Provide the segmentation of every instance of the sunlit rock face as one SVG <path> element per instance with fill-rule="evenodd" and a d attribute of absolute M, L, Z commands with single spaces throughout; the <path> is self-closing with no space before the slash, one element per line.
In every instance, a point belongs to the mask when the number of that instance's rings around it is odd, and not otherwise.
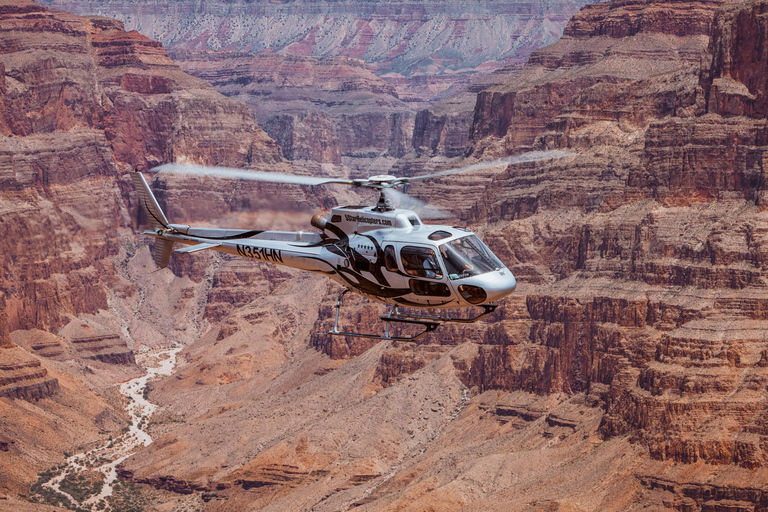
<path fill-rule="evenodd" d="M 139 292 L 126 278 L 121 258 L 136 250 L 134 235 L 136 204 L 131 202 L 132 189 L 124 187 L 122 174 L 135 166 L 143 168 L 175 159 L 251 167 L 283 161 L 278 148 L 256 123 L 247 108 L 215 92 L 211 86 L 182 72 L 168 57 L 160 43 L 124 29 L 121 22 L 104 18 L 86 18 L 63 12 L 55 12 L 32 2 L 4 1 L 0 5 L 0 276 L 0 432 L 8 449 L 2 460 L 0 494 L 26 492 L 38 472 L 62 461 L 64 452 L 100 440 L 125 424 L 118 406 L 94 392 L 109 394 L 110 385 L 137 372 L 133 352 L 138 342 L 153 343 L 151 336 L 132 337 L 129 325 L 133 301 L 139 300 Z"/>

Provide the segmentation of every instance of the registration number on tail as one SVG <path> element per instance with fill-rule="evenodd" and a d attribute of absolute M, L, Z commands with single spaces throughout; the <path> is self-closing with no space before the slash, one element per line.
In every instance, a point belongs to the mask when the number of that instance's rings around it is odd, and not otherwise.
<path fill-rule="evenodd" d="M 283 263 L 281 251 L 277 249 L 256 247 L 241 245 L 237 245 L 236 248 L 238 254 L 242 256 L 258 260 L 269 261 L 276 263 Z"/>

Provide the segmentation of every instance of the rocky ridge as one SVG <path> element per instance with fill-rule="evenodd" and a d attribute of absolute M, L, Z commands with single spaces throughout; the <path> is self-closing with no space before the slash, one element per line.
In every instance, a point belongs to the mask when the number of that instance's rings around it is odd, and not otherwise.
<path fill-rule="evenodd" d="M 20 349 L 3 349 L 3 361 L 0 367 L 0 397 L 5 397 L 13 399 L 21 399 L 31 401 L 35 401 L 55 395 L 59 389 L 58 379 L 49 377 L 47 369 L 42 366 L 39 360 L 26 357 Z"/>
<path fill-rule="evenodd" d="M 364 165 L 373 157 L 391 161 L 403 156 L 410 148 L 410 134 L 413 130 L 413 109 L 399 99 L 393 87 L 374 74 L 363 61 L 342 57 L 321 58 L 275 54 L 254 54 L 242 52 L 196 52 L 174 51 L 171 56 L 181 65 L 183 70 L 212 84 L 218 92 L 249 105 L 260 124 L 280 146 L 287 159 L 333 164 L 339 166 L 343 163 L 353 168 Z"/>
<path fill-rule="evenodd" d="M 147 3 L 50 1 L 45 4 L 83 14 L 100 14 L 118 17 L 129 26 L 163 42 L 187 72 L 211 82 L 219 92 L 250 104 L 262 127 L 276 140 L 288 159 L 347 165 L 354 172 L 386 172 L 404 157 L 439 156 L 455 157 L 465 154 L 476 92 L 494 83 L 485 78 L 490 71 L 510 65 L 521 65 L 533 50 L 556 39 L 568 19 L 584 2 L 559 2 L 555 4 L 398 2 L 394 4 L 355 2 L 288 3 L 279 5 L 263 2 L 240 4 L 208 2 L 193 7 L 182 2 L 171 6 Z"/>

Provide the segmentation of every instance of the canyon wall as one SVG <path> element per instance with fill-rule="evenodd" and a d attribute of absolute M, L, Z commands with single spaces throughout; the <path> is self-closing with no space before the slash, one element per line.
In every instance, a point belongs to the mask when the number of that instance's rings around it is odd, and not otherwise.
<path fill-rule="evenodd" d="M 245 397 L 191 422 L 125 464 L 125 475 L 160 488 L 205 496 L 212 511 L 247 502 L 266 508 L 298 503 L 323 511 L 354 506 L 364 510 L 435 506 L 454 511 L 468 505 L 494 510 L 513 502 L 521 510 L 764 510 L 762 479 L 766 462 L 763 422 L 767 350 L 763 329 L 765 284 L 762 191 L 763 120 L 759 116 L 760 77 L 734 84 L 736 76 L 750 76 L 727 55 L 741 55 L 734 40 L 742 27 L 760 27 L 761 3 L 742 4 L 620 1 L 587 7 L 573 19 L 560 43 L 534 53 L 529 64 L 500 85 L 479 93 L 470 143 L 475 155 L 504 155 L 527 148 L 572 150 L 577 155 L 560 161 L 531 163 L 456 181 L 447 180 L 412 190 L 448 208 L 460 202 L 453 190 L 461 182 L 463 201 L 474 202 L 464 216 L 519 278 L 519 292 L 490 317 L 474 326 L 445 326 L 421 343 L 409 345 L 324 336 L 331 323 L 333 289 L 328 290 L 310 342 L 331 360 L 295 352 L 307 366 L 283 375 L 270 385 L 243 382 L 235 387 Z M 252 421 L 260 425 L 241 440 L 250 450 L 234 468 L 208 462 L 212 449 L 202 458 L 173 457 L 180 447 L 196 445 L 206 432 Z M 372 325 L 378 309 L 352 298 L 343 325 Z M 375 403 L 378 425 L 350 416 L 337 389 L 351 396 L 357 416 Z M 422 113 L 419 133 L 439 133 L 441 120 Z M 170 405 L 179 385 L 167 383 L 159 394 Z M 421 136 L 416 146 L 435 152 L 437 137 Z M 259 393 L 268 390 L 291 398 L 285 407 Z M 240 446 L 223 440 L 217 450 L 233 451 Z M 278 436 L 270 439 L 263 433 L 280 424 Z M 455 395 L 464 386 L 476 396 Z M 218 342 L 229 343 L 231 329 Z"/>
<path fill-rule="evenodd" d="M 255 397 L 264 389 L 291 397 L 285 408 L 266 398 L 240 400 L 198 418 L 125 464 L 126 475 L 159 488 L 205 495 L 212 511 L 247 502 L 276 509 L 295 502 L 320 510 L 387 510 L 401 506 L 501 510 L 511 502 L 520 510 L 765 510 L 765 405 L 767 344 L 765 336 L 765 219 L 762 178 L 765 124 L 761 100 L 765 87 L 758 56 L 764 53 L 763 2 L 703 3 L 617 1 L 588 7 L 573 19 L 560 43 L 534 53 L 529 64 L 503 84 L 478 94 L 471 143 L 475 155 L 503 155 L 528 148 L 572 150 L 576 155 L 563 160 L 525 164 L 462 180 L 464 200 L 474 201 L 465 216 L 520 279 L 518 290 L 495 314 L 474 326 L 445 326 L 421 343 L 409 345 L 323 336 L 331 323 L 331 289 L 310 342 L 332 360 L 305 358 L 304 373 L 290 372 L 268 386 L 242 383 L 242 396 Z M 251 449 L 236 467 L 224 467 L 199 459 L 173 458 L 179 447 L 196 445 L 200 432 L 255 420 L 260 427 L 242 438 Z M 441 180 L 413 191 L 448 208 L 457 203 L 456 181 Z M 351 299 L 353 309 L 341 318 L 344 325 L 371 325 L 378 309 Z M 337 389 L 351 396 L 357 416 L 375 404 L 377 425 L 350 416 Z M 279 435 L 268 440 L 263 433 L 279 423 Z M 160 393 L 169 404 L 176 392 L 168 386 Z M 237 444 L 222 441 L 219 450 L 235 451 Z"/>
<path fill-rule="evenodd" d="M 6 293 L 6 310 L 11 329 L 26 328 L 56 329 L 66 323 L 66 315 L 106 309 L 105 277 L 114 274 L 112 260 L 118 252 L 117 230 L 130 224 L 122 204 L 119 173 L 136 166 L 145 167 L 173 160 L 214 161 L 240 166 L 280 160 L 278 147 L 255 125 L 246 108 L 217 94 L 209 85 L 180 72 L 159 44 L 135 33 L 126 33 L 118 22 L 102 19 L 87 19 L 49 11 L 30 3 L 3 6 L 4 73 L 3 108 L 3 166 L 0 177 L 6 208 L 0 230 L 3 236 L 2 287 Z"/>
<path fill-rule="evenodd" d="M 594 91 L 668 73 L 682 68 L 686 62 L 697 67 L 704 47 L 708 44 L 710 24 L 714 11 L 723 1 L 690 3 L 677 2 L 624 2 L 620 4 L 605 2 L 585 6 L 568 24 L 561 39 L 549 47 L 533 52 L 524 70 L 515 79 L 482 92 L 478 96 L 470 137 L 475 144 L 475 151 L 484 151 L 487 147 L 496 152 L 513 151 L 520 146 L 530 146 L 551 120 L 570 105 L 573 98 L 590 90 Z M 643 111 L 635 112 L 631 105 L 615 104 L 588 114 L 608 121 L 620 114 L 629 122 L 643 123 L 644 119 L 638 117 Z M 653 115 L 666 115 L 666 112 L 654 112 Z M 657 102 L 656 108 L 664 106 Z"/>
<path fill-rule="evenodd" d="M 98 14 L 118 18 L 129 27 L 162 42 L 187 72 L 209 81 L 219 92 L 250 104 L 262 127 L 277 141 L 287 159 L 347 165 L 355 172 L 385 173 L 402 158 L 428 156 L 455 157 L 465 154 L 476 92 L 492 84 L 483 79 L 489 72 L 524 63 L 532 51 L 557 39 L 568 20 L 586 1 L 559 0 L 553 3 L 517 2 L 446 2 L 402 1 L 385 3 L 358 1 L 288 2 L 175 2 L 171 4 L 148 1 L 126 3 L 121 1 L 70 2 L 66 0 L 45 0 L 43 4 L 86 15 Z"/>
<path fill-rule="evenodd" d="M 401 101 L 392 86 L 378 77 L 360 60 L 342 57 L 317 58 L 276 54 L 255 54 L 240 52 L 197 52 L 175 51 L 171 55 L 181 66 L 183 70 L 212 84 L 218 92 L 249 105 L 260 124 L 279 145 L 286 158 L 354 167 L 364 166 L 370 159 L 379 157 L 390 160 L 400 158 L 410 149 L 410 135 L 413 130 L 413 109 Z"/>
<path fill-rule="evenodd" d="M 499 67 L 499 63 L 524 62 L 531 50 L 556 41 L 565 23 L 586 2 L 562 0 L 554 3 L 522 2 L 468 2 L 400 1 L 387 3 L 358 1 L 290 2 L 285 3 L 208 1 L 201 3 L 183 2 L 165 3 L 148 0 L 137 2 L 110 1 L 72 2 L 57 0 L 45 1 L 46 5 L 79 13 L 107 15 L 123 20 L 129 29 L 135 29 L 175 50 L 228 50 L 276 53 L 301 56 L 340 56 L 366 60 L 379 74 L 392 73 L 403 76 L 417 75 L 439 87 L 450 87 L 449 75 L 457 73 Z"/>
<path fill-rule="evenodd" d="M 0 492 L 25 492 L 38 472 L 62 460 L 63 452 L 104 440 L 107 434 L 123 427 L 126 420 L 109 388 L 137 372 L 133 352 L 138 344 L 158 341 L 131 329 L 133 302 L 140 302 L 139 291 L 127 281 L 120 264 L 133 242 L 137 211 L 132 189 L 122 174 L 135 166 L 145 168 L 171 159 L 251 167 L 282 162 L 279 148 L 257 125 L 247 107 L 219 95 L 209 84 L 185 74 L 171 61 L 160 44 L 134 32 L 126 32 L 120 22 L 103 18 L 87 18 L 49 10 L 32 2 L 0 2 L 0 193 L 0 410 L 0 430 L 10 449 L 2 462 Z"/>

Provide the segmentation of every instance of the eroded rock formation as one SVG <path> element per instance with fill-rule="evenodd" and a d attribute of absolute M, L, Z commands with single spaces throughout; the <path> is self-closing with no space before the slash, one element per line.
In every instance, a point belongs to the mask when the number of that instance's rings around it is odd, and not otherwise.
<path fill-rule="evenodd" d="M 431 2 L 412 0 L 382 3 L 349 1 L 295 2 L 276 4 L 267 1 L 237 2 L 208 1 L 198 4 L 185 2 L 169 5 L 151 0 L 129 3 L 119 0 L 104 2 L 75 2 L 56 0 L 45 4 L 83 14 L 108 15 L 126 21 L 130 29 L 136 29 L 170 48 L 193 50 L 231 50 L 305 56 L 338 56 L 363 59 L 382 73 L 396 73 L 395 82 L 404 76 L 416 76 L 420 100 L 428 90 L 449 88 L 452 82 L 466 80 L 461 72 L 497 67 L 505 61 L 524 62 L 531 50 L 555 41 L 567 20 L 585 2 L 577 1 L 561 1 L 545 4 L 534 2 Z"/>
<path fill-rule="evenodd" d="M 2 351 L 3 360 L 0 369 L 0 397 L 33 401 L 52 396 L 58 392 L 59 388 L 58 380 L 49 376 L 46 368 L 42 367 L 40 361 L 27 356 L 19 349 L 9 348 Z"/>
<path fill-rule="evenodd" d="M 120 22 L 103 18 L 86 18 L 47 9 L 31 2 L 0 1 L 0 181 L 0 288 L 2 296 L 0 307 L 0 432 L 10 440 L 10 456 L 2 458 L 0 490 L 24 493 L 38 472 L 61 461 L 64 451 L 102 440 L 107 433 L 122 428 L 125 420 L 115 408 L 88 388 L 101 391 L 137 372 L 132 351 L 137 341 L 126 327 L 132 302 L 139 301 L 137 290 L 127 282 L 115 258 L 136 248 L 120 236 L 130 235 L 136 210 L 120 174 L 136 165 L 145 167 L 175 159 L 251 166 L 282 161 L 278 147 L 257 125 L 247 107 L 217 94 L 209 84 L 185 74 L 171 61 L 160 44 L 134 32 L 126 32 Z M 98 333 L 79 332 L 91 323 L 99 327 Z M 139 331 L 142 341 L 151 343 L 153 338 Z"/>
<path fill-rule="evenodd" d="M 326 337 L 335 289 L 330 289 L 310 342 L 337 363 L 314 359 L 300 387 L 281 388 L 297 374 L 284 375 L 276 388 L 302 403 L 276 414 L 297 429 L 274 442 L 248 437 L 264 445 L 231 470 L 194 462 L 197 473 L 166 457 L 197 439 L 194 431 L 246 420 L 252 409 L 242 402 L 181 430 L 127 464 L 136 479 L 149 482 L 161 475 L 199 485 L 217 511 L 247 498 L 277 507 L 297 500 L 324 511 L 355 505 L 366 511 L 420 505 L 456 510 L 468 505 L 494 511 L 526 494 L 520 510 L 637 510 L 659 508 L 684 511 L 765 509 L 765 391 L 768 380 L 768 344 L 765 337 L 765 219 L 762 176 L 765 126 L 759 99 L 765 91 L 756 58 L 763 50 L 762 1 L 736 4 L 623 1 L 590 6 L 574 19 L 561 42 L 535 53 L 530 63 L 505 84 L 479 94 L 472 141 L 476 154 L 500 155 L 530 147 L 569 149 L 579 154 L 557 162 L 528 164 L 481 176 L 461 192 L 477 200 L 464 215 L 520 279 L 518 293 L 486 321 L 471 327 L 445 327 L 418 346 L 388 345 L 371 341 Z M 343 387 L 359 408 L 382 400 L 388 414 L 380 421 L 391 435 L 353 425 L 369 439 L 349 441 L 356 447 L 438 429 L 440 434 L 406 458 L 376 449 L 372 461 L 388 467 L 401 460 L 391 474 L 352 469 L 354 457 L 337 447 L 338 432 L 346 418 L 334 390 Z M 414 390 L 434 376 L 454 376 L 477 397 L 422 396 Z M 345 325 L 371 325 L 379 310 L 350 300 L 356 308 L 341 319 Z M 454 183 L 439 182 L 429 188 L 429 197 L 445 208 L 457 202 Z M 417 399 L 422 407 L 392 414 L 390 397 L 399 393 L 409 406 Z M 737 49 L 741 31 L 751 34 L 747 57 Z M 456 412 L 446 420 L 433 417 L 448 406 Z M 304 442 L 307 420 L 317 426 Z M 320 495 L 326 481 L 337 491 Z M 308 407 L 309 415 L 294 413 L 294 407 Z M 572 488 L 574 473 L 582 490 Z"/>
<path fill-rule="evenodd" d="M 343 162 L 354 167 L 356 160 L 382 156 L 392 158 L 402 157 L 410 148 L 409 137 L 413 130 L 413 109 L 399 100 L 393 87 L 374 74 L 363 61 L 344 57 L 317 58 L 277 54 L 255 54 L 239 52 L 194 52 L 176 51 L 172 55 L 185 71 L 209 82 L 222 94 L 249 104 L 260 124 L 278 142 L 286 158 L 339 165 Z"/>
<path fill-rule="evenodd" d="M 194 6 L 183 1 L 171 7 L 153 2 L 74 2 L 50 0 L 44 4 L 80 13 L 113 16 L 166 45 L 187 72 L 211 82 L 218 91 L 246 102 L 254 110 L 262 127 L 277 141 L 287 159 L 349 165 L 354 171 L 385 172 L 405 156 L 457 156 L 464 155 L 477 91 L 490 85 L 484 75 L 494 70 L 522 64 L 535 49 L 556 40 L 571 15 L 583 4 L 583 0 L 546 3 L 400 1 L 386 4 L 351 1 L 273 3 L 265 2 L 234 3 L 207 1 Z"/>

